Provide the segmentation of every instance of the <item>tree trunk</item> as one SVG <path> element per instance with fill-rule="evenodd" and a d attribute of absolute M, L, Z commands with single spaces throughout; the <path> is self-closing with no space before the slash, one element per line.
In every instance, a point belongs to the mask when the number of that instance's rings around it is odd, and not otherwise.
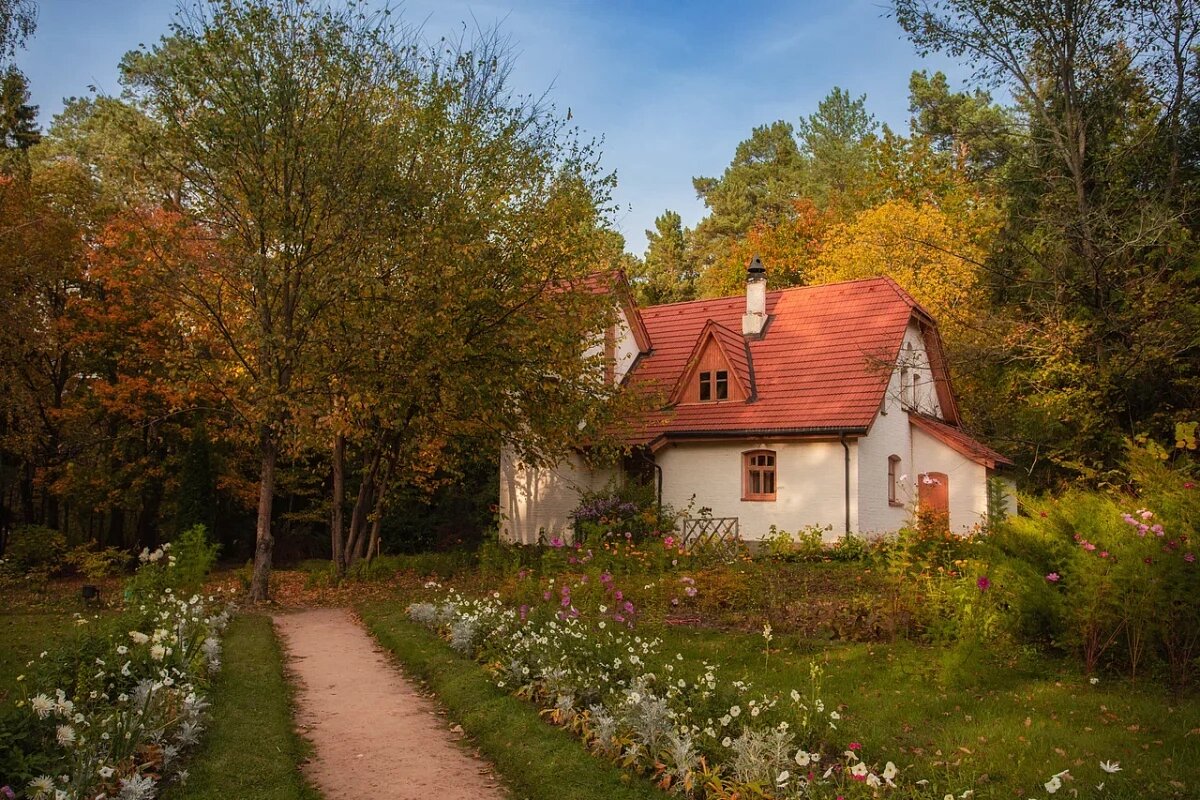
<path fill-rule="evenodd" d="M 366 474 L 363 477 L 352 513 L 349 532 L 343 554 L 344 560 L 347 567 L 353 564 L 361 550 L 360 543 L 364 545 L 367 534 L 366 528 L 370 511 L 374 504 L 376 478 L 381 460 L 381 450 L 376 450 Z"/>
<path fill-rule="evenodd" d="M 333 463 L 333 475 L 331 525 L 331 559 L 335 569 L 340 573 L 344 570 L 345 565 L 342 549 L 344 538 L 344 473 L 345 439 L 344 435 L 340 433 L 335 436 L 332 459 Z"/>
<path fill-rule="evenodd" d="M 269 427 L 264 425 L 260 434 L 261 468 L 255 555 L 253 573 L 247 598 L 252 602 L 266 601 L 269 597 L 269 578 L 271 567 L 273 540 L 271 523 L 277 454 L 277 444 Z"/>

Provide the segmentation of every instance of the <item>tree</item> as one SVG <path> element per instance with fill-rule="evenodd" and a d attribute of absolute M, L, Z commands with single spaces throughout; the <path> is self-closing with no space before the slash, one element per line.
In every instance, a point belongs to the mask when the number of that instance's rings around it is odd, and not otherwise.
<path fill-rule="evenodd" d="M 945 74 L 939 71 L 930 76 L 924 71 L 913 71 L 910 80 L 910 110 L 914 135 L 928 139 L 936 151 L 948 156 L 953 169 L 968 174 L 972 180 L 982 179 L 1004 166 L 1014 145 L 1012 134 L 1013 122 L 1005 110 L 994 104 L 989 93 L 980 89 L 969 92 L 951 92 Z"/>
<path fill-rule="evenodd" d="M 10 67 L 0 78 L 0 150 L 15 149 L 24 150 L 39 141 L 41 137 L 36 125 L 37 106 L 28 105 L 29 95 L 27 82 L 23 74 L 14 67 Z"/>
<path fill-rule="evenodd" d="M 637 286 L 641 303 L 648 305 L 695 299 L 696 293 L 695 286 L 697 275 L 690 258 L 681 217 L 677 212 L 667 210 L 655 219 L 655 229 L 646 231 L 648 245 L 644 259 L 644 264 Z"/>
<path fill-rule="evenodd" d="M 164 149 L 163 189 L 178 187 L 182 208 L 218 241 L 218 251 L 172 276 L 171 289 L 192 317 L 221 336 L 229 363 L 218 369 L 242 418 L 255 429 L 260 480 L 254 573 L 249 594 L 253 601 L 267 598 L 273 546 L 272 509 L 280 449 L 293 428 L 293 418 L 317 392 L 323 378 L 307 369 L 310 354 L 320 346 L 314 325 L 328 306 L 342 298 L 338 275 L 361 260 L 377 230 L 372 224 L 387 214 L 375 185 L 386 166 L 375 138 L 380 123 L 413 93 L 408 57 L 385 18 L 287 0 L 265 3 L 223 0 L 178 17 L 171 35 L 154 48 L 129 54 L 122 64 L 126 84 L 157 128 L 145 149 Z"/>
<path fill-rule="evenodd" d="M 987 299 L 982 291 L 982 264 L 986 257 L 989 231 L 994 233 L 995 219 L 989 221 L 982 213 L 956 218 L 933 205 L 920 205 L 898 200 L 885 202 L 860 213 L 853 221 L 832 226 L 825 238 L 823 248 L 808 275 L 809 283 L 825 283 L 884 275 L 892 277 L 937 319 L 949 345 L 953 347 L 975 326 Z"/>
<path fill-rule="evenodd" d="M 819 208 L 844 207 L 852 211 L 864 205 L 863 190 L 868 183 L 871 153 L 876 141 L 877 122 L 867 111 L 865 94 L 853 99 L 843 88 L 835 87 L 818 105 L 816 112 L 800 120 L 797 132 L 807 167 L 804 196 L 812 199 Z"/>
<path fill-rule="evenodd" d="M 36 3 L 31 0 L 0 0 L 0 68 L 5 67 L 8 60 L 15 56 L 16 50 L 23 46 L 28 37 L 32 35 L 36 27 L 37 13 Z"/>
<path fill-rule="evenodd" d="M 1123 438 L 1149 428 L 1153 434 L 1168 430 L 1177 414 L 1192 414 L 1200 404 L 1200 340 L 1196 335 L 1199 288 L 1191 246 L 1197 196 L 1185 129 L 1186 109 L 1194 107 L 1200 84 L 1196 43 L 1200 41 L 1200 16 L 1195 5 L 1172 0 L 996 3 L 967 0 L 938 3 L 897 0 L 896 17 L 922 52 L 944 51 L 973 65 L 977 80 L 1009 90 L 1016 102 L 1021 129 L 1018 148 L 1010 154 L 1004 180 L 1009 218 L 990 263 L 992 297 L 1012 317 L 1005 425 L 1032 462 L 1043 455 L 1047 430 L 1057 439 L 1049 455 L 1062 472 L 1096 478 L 1120 459 Z"/>

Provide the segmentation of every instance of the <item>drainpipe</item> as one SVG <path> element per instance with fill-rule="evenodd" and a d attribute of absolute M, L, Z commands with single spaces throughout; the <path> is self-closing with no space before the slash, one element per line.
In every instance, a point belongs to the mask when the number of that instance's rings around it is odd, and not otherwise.
<path fill-rule="evenodd" d="M 851 528 L 851 501 L 850 478 L 850 451 L 845 432 L 840 430 L 839 438 L 844 450 L 844 495 L 845 517 L 845 534 L 849 537 Z"/>

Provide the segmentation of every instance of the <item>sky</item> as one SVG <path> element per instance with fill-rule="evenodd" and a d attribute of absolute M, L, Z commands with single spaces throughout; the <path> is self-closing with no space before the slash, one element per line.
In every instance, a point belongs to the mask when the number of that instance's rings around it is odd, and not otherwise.
<path fill-rule="evenodd" d="M 499 28 L 511 41 L 515 57 L 512 84 L 519 94 L 547 94 L 549 99 L 590 137 L 602 139 L 603 165 L 618 174 L 613 224 L 626 237 L 627 250 L 640 255 L 646 246 L 645 231 L 666 208 L 680 213 L 686 226 L 694 225 L 706 212 L 691 186 L 693 176 L 719 176 L 753 127 L 782 119 L 793 122 L 811 113 L 835 85 L 866 98 L 869 112 L 898 130 L 907 130 L 908 78 L 913 69 L 943 70 L 957 86 L 967 70 L 943 57 L 920 58 L 881 0 L 804 0 L 800 2 L 612 0 L 489 0 L 410 0 L 398 5 L 406 22 L 421 26 L 427 38 L 460 35 L 464 27 Z M 16 62 L 29 78 L 32 102 L 40 106 L 39 122 L 46 127 L 66 97 L 119 92 L 118 65 L 122 55 L 140 44 L 152 44 L 166 33 L 178 0 L 39 0 L 38 27 Z"/>

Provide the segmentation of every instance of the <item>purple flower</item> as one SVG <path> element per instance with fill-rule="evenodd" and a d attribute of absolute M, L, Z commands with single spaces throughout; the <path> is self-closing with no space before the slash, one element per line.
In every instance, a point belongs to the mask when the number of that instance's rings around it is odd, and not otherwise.
<path fill-rule="evenodd" d="M 0 788 L 0 794 L 8 800 L 15 800 L 16 796 L 14 790 L 10 786 L 6 785 Z"/>
<path fill-rule="evenodd" d="M 1193 563 L 1196 558 L 1194 554 L 1188 551 L 1183 557 L 1185 561 L 1189 563 Z"/>
<path fill-rule="evenodd" d="M 520 606 L 519 612 L 521 621 L 526 621 L 528 617 L 529 607 L 526 603 Z"/>
<path fill-rule="evenodd" d="M 549 545 L 554 548 L 560 548 L 564 547 L 564 541 L 560 538 L 556 536 L 550 540 Z"/>
<path fill-rule="evenodd" d="M 981 576 L 977 581 L 977 586 L 981 592 L 986 592 L 990 588 L 991 584 L 990 579 L 986 576 Z"/>
<path fill-rule="evenodd" d="M 1052 583 L 1057 583 L 1060 579 L 1060 575 L 1056 572 L 1050 572 L 1045 576 L 1046 580 Z"/>

